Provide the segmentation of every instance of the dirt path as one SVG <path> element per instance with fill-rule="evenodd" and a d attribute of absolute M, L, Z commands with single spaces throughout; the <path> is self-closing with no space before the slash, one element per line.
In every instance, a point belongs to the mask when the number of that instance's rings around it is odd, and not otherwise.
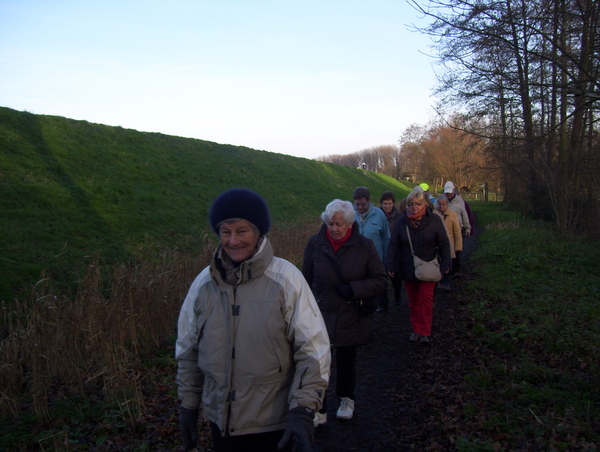
<path fill-rule="evenodd" d="M 329 401 L 328 424 L 316 430 L 313 452 L 405 452 L 448 452 L 456 450 L 451 440 L 462 432 L 476 430 L 478 426 L 462 412 L 462 405 L 474 396 L 464 394 L 460 384 L 466 371 L 472 366 L 477 357 L 468 333 L 457 328 L 466 321 L 464 282 L 471 277 L 469 257 L 474 249 L 479 231 L 476 227 L 475 234 L 464 241 L 462 277 L 453 281 L 452 293 L 436 292 L 432 340 L 431 346 L 410 343 L 407 338 L 411 332 L 405 293 L 400 306 L 391 305 L 387 313 L 373 313 L 373 336 L 370 342 L 359 349 L 357 359 L 357 397 L 354 418 L 348 422 L 334 419 L 338 405 L 334 392 L 328 392 Z M 174 395 L 167 395 L 168 386 L 164 386 L 162 394 L 154 394 L 155 406 L 146 421 L 153 420 L 146 431 L 137 432 L 138 440 L 149 445 L 149 450 L 164 451 L 181 450 L 177 420 L 177 401 Z M 203 421 L 203 427 L 200 431 L 200 450 L 212 450 L 207 421 Z M 110 450 L 138 450 L 127 447 L 127 438 L 122 438 L 122 447 L 111 446 Z M 108 449 L 91 447 L 91 451 L 103 451 Z"/>
<path fill-rule="evenodd" d="M 385 451 L 438 451 L 455 450 L 448 438 L 453 435 L 456 422 L 445 422 L 453 417 L 452 406 L 460 403 L 461 395 L 456 392 L 456 384 L 460 382 L 467 363 L 461 353 L 467 339 L 456 328 L 458 317 L 465 315 L 460 307 L 461 284 L 470 277 L 469 256 L 475 247 L 478 234 L 477 229 L 475 235 L 466 239 L 462 261 L 461 278 L 453 280 L 453 291 L 449 293 L 436 291 L 432 338 L 432 344 L 428 346 L 409 342 L 408 337 L 411 332 L 405 293 L 400 306 L 392 304 L 387 312 L 373 314 L 373 336 L 371 342 L 359 349 L 357 359 L 357 386 L 354 418 L 349 421 L 339 421 L 334 418 L 339 405 L 333 393 L 328 393 L 329 411 L 327 424 L 317 429 L 313 452 L 362 451 L 366 452 Z"/>

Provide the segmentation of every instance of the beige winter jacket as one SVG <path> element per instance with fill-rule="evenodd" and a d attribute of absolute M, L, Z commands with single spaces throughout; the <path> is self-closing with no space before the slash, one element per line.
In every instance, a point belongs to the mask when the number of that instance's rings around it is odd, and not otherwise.
<path fill-rule="evenodd" d="M 224 268 L 220 260 L 218 250 L 211 265 L 203 270 L 193 283 L 184 302 L 179 316 L 176 355 L 178 366 L 179 399 L 184 407 L 195 409 L 202 403 L 203 415 L 218 425 L 224 437 L 280 430 L 284 428 L 289 409 L 301 405 L 316 411 L 320 408 L 328 384 L 330 363 L 330 344 L 323 319 L 310 289 L 300 271 L 288 261 L 274 257 L 270 241 L 265 237 L 256 254 L 240 265 L 238 282 L 232 285 L 225 282 Z"/>
<path fill-rule="evenodd" d="M 436 208 L 435 212 L 442 217 L 445 226 L 450 240 L 451 248 L 451 257 L 456 258 L 455 251 L 462 251 L 463 245 L 463 239 L 459 222 L 458 218 L 456 213 L 450 209 L 447 209 L 445 213 L 443 214 L 438 210 Z"/>

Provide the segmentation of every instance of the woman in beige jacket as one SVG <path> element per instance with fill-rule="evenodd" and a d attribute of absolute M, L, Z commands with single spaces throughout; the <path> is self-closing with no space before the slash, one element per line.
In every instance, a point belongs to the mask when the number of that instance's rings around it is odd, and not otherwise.
<path fill-rule="evenodd" d="M 449 209 L 449 200 L 445 195 L 441 195 L 434 203 L 436 213 L 437 213 L 443 218 L 450 241 L 451 247 L 451 255 L 453 264 L 455 263 L 457 251 L 462 251 L 463 244 L 462 239 L 462 235 L 458 217 L 456 213 L 453 210 Z M 451 291 L 450 282 L 450 274 L 443 274 L 440 282 L 438 286 L 441 289 L 447 291 Z"/>

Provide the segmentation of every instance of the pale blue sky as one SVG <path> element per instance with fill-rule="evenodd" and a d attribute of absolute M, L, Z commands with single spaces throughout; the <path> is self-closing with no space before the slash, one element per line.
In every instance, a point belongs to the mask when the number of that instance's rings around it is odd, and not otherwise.
<path fill-rule="evenodd" d="M 429 38 L 407 31 L 407 24 L 425 25 L 405 0 L 198 0 L 147 1 L 131 0 L 0 0 L 0 106 L 110 125 L 231 144 L 308 158 L 332 154 L 345 154 L 381 145 L 397 144 L 403 130 L 413 123 L 424 124 L 433 116 L 431 90 L 435 83 L 433 62 L 422 53 L 429 53 Z"/>

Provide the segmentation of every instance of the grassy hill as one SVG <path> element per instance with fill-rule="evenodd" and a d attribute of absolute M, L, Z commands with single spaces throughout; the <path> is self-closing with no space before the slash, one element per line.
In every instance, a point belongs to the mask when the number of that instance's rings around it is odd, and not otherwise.
<path fill-rule="evenodd" d="M 93 256 L 99 256 L 102 262 L 135 261 L 143 254 L 167 248 L 191 254 L 200 246 L 207 230 L 207 212 L 211 202 L 218 193 L 230 187 L 248 187 L 263 195 L 269 204 L 274 222 L 283 225 L 307 216 L 317 217 L 328 202 L 335 198 L 350 199 L 353 188 L 359 185 L 369 186 L 376 200 L 384 190 L 393 190 L 399 198 L 406 195 L 410 188 L 386 176 L 351 168 L 242 147 L 108 126 L 54 116 L 38 115 L 0 107 L 0 269 L 0 300 L 8 300 L 39 280 L 43 271 L 66 288 L 72 288 L 81 277 L 81 271 Z"/>

